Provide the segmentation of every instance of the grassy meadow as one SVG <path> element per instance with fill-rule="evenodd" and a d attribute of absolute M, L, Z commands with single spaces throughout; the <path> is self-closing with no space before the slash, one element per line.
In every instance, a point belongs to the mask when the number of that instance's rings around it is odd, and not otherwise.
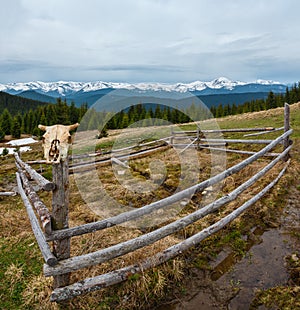
<path fill-rule="evenodd" d="M 21 199 L 18 195 L 11 197 L 0 196 L 1 211 L 0 218 L 0 309 L 131 309 L 152 309 L 158 304 L 171 296 L 174 291 L 183 295 L 188 291 L 189 269 L 194 268 L 210 273 L 210 260 L 221 252 L 224 247 L 229 247 L 235 255 L 236 260 L 241 259 L 249 249 L 249 245 L 243 236 L 249 235 L 253 226 L 259 226 L 263 228 L 276 227 L 279 217 L 286 203 L 291 186 L 300 191 L 300 102 L 291 106 L 291 126 L 294 130 L 292 137 L 294 144 L 291 154 L 291 163 L 286 173 L 272 191 L 226 228 L 177 258 L 140 275 L 134 275 L 126 282 L 83 296 L 75 298 L 63 306 L 50 302 L 52 279 L 43 277 L 43 260 L 33 234 Z M 131 174 L 142 182 L 150 180 L 149 167 L 151 161 L 163 161 L 166 167 L 165 181 L 150 192 L 131 192 L 129 183 L 121 184 L 110 166 L 102 166 L 97 168 L 96 172 L 105 190 L 122 205 L 131 205 L 137 208 L 156 200 L 169 196 L 177 190 L 180 164 L 178 157 L 171 149 L 130 161 Z M 268 173 L 267 177 L 260 180 L 235 201 L 191 225 L 181 231 L 144 248 L 102 264 L 72 273 L 71 281 L 74 282 L 123 267 L 150 256 L 190 236 L 211 224 L 250 198 L 252 194 L 264 188 L 271 178 L 275 177 L 284 164 L 280 163 Z M 140 229 L 132 227 L 118 226 L 71 239 L 71 256 L 79 255 L 112 245 L 141 235 L 153 228 Z M 244 114 L 217 119 L 220 128 L 275 127 L 283 127 L 283 107 L 271 110 Z M 299 286 L 291 284 L 258 292 L 253 306 L 263 304 L 267 307 L 273 307 L 283 309 L 296 309 L 300 304 Z M 94 212 L 86 204 L 78 188 L 73 175 L 70 175 L 70 206 L 69 223 L 73 226 L 95 221 L 105 216 L 102 210 Z M 241 184 L 250 176 L 265 166 L 269 159 L 263 158 L 236 174 L 224 180 L 219 196 L 228 193 Z M 16 189 L 14 157 L 9 155 L 0 157 L 0 191 L 10 191 Z M 197 153 L 199 159 L 198 182 L 210 178 L 210 168 L 207 162 L 211 159 L 208 149 Z M 203 198 L 199 193 L 180 212 L 174 216 L 173 220 L 193 212 L 203 203 Z M 36 143 L 30 152 L 22 154 L 23 161 L 42 158 L 41 143 Z M 247 155 L 235 154 L 227 154 L 227 167 L 231 166 L 245 159 Z M 116 136 L 116 131 L 111 131 L 108 138 L 101 139 L 97 147 L 106 149 L 112 146 L 111 140 Z M 51 179 L 51 167 L 43 165 L 33 166 Z M 41 198 L 51 210 L 51 195 L 45 192 L 38 192 Z M 261 146 L 245 146 L 236 144 L 229 147 L 257 151 Z M 261 135 L 259 139 L 272 139 L 280 134 L 278 132 Z M 290 266 L 291 270 L 300 270 L 299 261 L 295 260 Z M 87 198 L 97 205 L 98 210 L 102 208 L 96 196 Z M 186 130 L 195 129 L 195 125 L 188 124 L 179 126 Z M 226 134 L 226 137 L 243 138 L 243 134 Z M 188 172 L 196 168 L 191 163 L 186 163 Z M 293 236 L 300 242 L 299 232 L 292 231 Z M 160 227 L 161 223 L 157 223 L 154 229 Z M 88 177 L 85 181 L 88 186 Z"/>

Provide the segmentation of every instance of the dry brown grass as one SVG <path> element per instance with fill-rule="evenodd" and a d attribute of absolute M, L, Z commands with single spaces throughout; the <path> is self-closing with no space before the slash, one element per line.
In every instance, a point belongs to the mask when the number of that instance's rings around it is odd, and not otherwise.
<path fill-rule="evenodd" d="M 130 179 L 120 183 L 112 168 L 108 166 L 99 167 L 95 172 L 101 181 L 104 189 L 112 197 L 121 204 L 137 208 L 170 195 L 178 188 L 180 172 L 177 168 L 181 165 L 178 154 L 170 150 L 146 157 L 130 161 L 130 173 L 135 181 L 146 182 L 153 185 L 153 190 L 143 193 L 130 190 Z M 187 263 L 182 256 L 161 266 L 130 279 L 126 283 L 89 294 L 83 297 L 73 299 L 68 305 L 68 309 L 142 309 L 148 303 L 155 304 L 154 300 L 163 296 L 166 288 L 175 286 L 182 281 Z M 188 227 L 181 232 L 165 238 L 158 242 L 108 262 L 72 273 L 72 283 L 86 278 L 105 273 L 140 261 L 159 252 L 206 227 L 235 209 L 254 194 L 266 186 L 269 180 L 275 177 L 283 165 L 279 164 L 269 172 L 267 176 L 258 182 L 245 192 L 234 202 Z M 57 305 L 49 302 L 49 296 L 51 292 L 51 279 L 43 277 L 42 273 L 31 275 L 25 275 L 23 267 L 12 261 L 5 270 L 4 274 L 7 279 L 12 279 L 11 295 L 18 282 L 22 282 L 24 286 L 22 293 L 23 306 L 32 309 L 58 309 Z M 27 242 L 32 243 L 33 237 L 25 211 L 19 196 L 14 197 L 0 197 L 2 211 L 0 215 L 0 229 L 1 243 L 16 247 Z M 142 235 L 146 231 L 137 228 L 120 226 L 73 238 L 71 244 L 72 256 L 79 255 L 107 247 Z M 248 217 L 261 218 L 266 225 L 274 220 L 274 212 L 269 211 L 280 204 L 284 193 L 295 176 L 300 174 L 299 155 L 293 150 L 293 158 L 287 173 L 269 194 L 244 215 L 235 221 L 233 225 L 241 225 L 248 221 Z M 107 207 L 104 200 L 99 199 L 98 194 L 91 191 L 84 200 L 72 175 L 70 179 L 70 226 L 74 226 L 95 221 L 105 216 L 105 212 L 96 213 L 86 204 L 86 200 L 94 202 L 95 206 L 103 209 Z M 224 180 L 221 190 L 216 194 L 218 197 L 231 191 L 265 166 L 271 159 L 262 159 L 249 166 L 242 171 Z M 186 174 L 196 173 L 198 182 L 208 178 L 211 174 L 210 165 L 211 156 L 209 151 L 205 150 L 198 153 L 199 165 L 195 166 L 193 162 L 184 162 Z M 244 119 L 252 121 L 264 117 L 276 117 L 282 114 L 282 108 L 271 111 L 266 111 L 240 116 L 233 116 L 220 121 L 221 127 L 223 122 L 237 122 Z M 0 167 L 1 178 L 0 185 L 4 189 L 13 182 L 13 174 L 15 170 L 12 158 L 6 158 Z M 173 215 L 174 220 L 195 210 L 209 198 L 199 193 L 178 213 Z M 159 160 L 165 163 L 166 173 L 165 181 L 159 185 L 155 184 L 156 179 L 151 176 L 151 163 L 155 160 Z M 233 165 L 247 157 L 244 155 L 228 155 L 228 165 Z M 39 145 L 35 145 L 32 153 L 24 155 L 24 158 L 38 158 L 41 154 Z M 30 260 L 38 260 L 39 254 L 38 248 L 34 245 L 29 254 Z M 51 197 L 46 193 L 40 193 L 43 200 L 50 207 Z M 90 175 L 82 176 L 82 180 L 88 185 L 92 186 Z M 300 104 L 291 106 L 292 110 L 300 109 Z M 295 148 L 300 145 L 296 141 Z M 183 182 L 182 186 L 190 186 Z M 157 227 L 162 224 L 158 222 Z"/>

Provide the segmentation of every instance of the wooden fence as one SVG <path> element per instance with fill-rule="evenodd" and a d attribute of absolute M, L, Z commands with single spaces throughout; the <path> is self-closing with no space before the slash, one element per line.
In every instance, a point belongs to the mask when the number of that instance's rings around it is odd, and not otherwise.
<path fill-rule="evenodd" d="M 171 196 L 136 209 L 102 220 L 73 227 L 68 227 L 68 210 L 69 180 L 68 161 L 53 166 L 53 181 L 51 182 L 45 179 L 15 154 L 16 164 L 18 169 L 17 176 L 18 189 L 25 206 L 36 238 L 45 262 L 44 267 L 44 273 L 45 277 L 54 276 L 53 291 L 49 300 L 59 302 L 124 281 L 130 276 L 168 261 L 221 229 L 237 217 L 257 201 L 276 184 L 287 168 L 289 161 L 289 152 L 292 146 L 289 138 L 292 132 L 289 125 L 289 106 L 285 104 L 285 128 L 273 128 L 229 129 L 220 132 L 254 132 L 260 133 L 284 130 L 283 134 L 273 140 L 257 140 L 261 144 L 267 144 L 259 152 L 247 152 L 250 156 L 239 163 L 216 175 L 200 183 L 176 193 Z M 70 257 L 70 241 L 72 237 L 94 232 L 127 222 L 168 206 L 219 182 L 241 170 L 261 157 L 268 155 L 274 157 L 265 167 L 231 192 L 188 215 L 150 232 L 124 242 L 87 254 Z M 255 183 L 280 161 L 285 161 L 286 164 L 277 177 L 273 180 L 261 191 L 225 217 L 190 237 L 144 260 L 132 265 L 74 283 L 70 284 L 70 273 L 77 270 L 105 262 L 151 244 L 184 228 L 234 200 L 243 192 Z M 52 199 L 52 212 L 48 210 L 31 186 L 26 173 L 44 190 L 53 192 Z M 192 139 L 193 143 L 186 144 L 184 148 L 195 145 L 200 148 L 211 148 L 211 145 L 201 145 L 201 142 L 221 143 L 223 141 L 206 141 L 201 137 L 204 132 L 194 131 L 187 134 L 196 134 L 197 140 Z M 249 140 L 226 139 L 226 143 L 247 143 Z M 283 144 L 283 151 L 279 153 L 270 153 L 278 144 Z M 180 134 L 173 131 L 172 138 L 168 137 L 174 144 L 175 136 Z M 49 247 L 49 242 L 53 242 L 53 251 Z M 227 150 L 220 147 L 221 152 Z M 82 163 L 86 166 L 91 163 Z M 250 140 L 253 144 L 255 140 Z"/>

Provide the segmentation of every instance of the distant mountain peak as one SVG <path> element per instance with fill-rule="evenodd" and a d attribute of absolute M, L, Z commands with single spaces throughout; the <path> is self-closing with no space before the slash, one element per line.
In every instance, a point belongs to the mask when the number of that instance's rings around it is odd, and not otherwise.
<path fill-rule="evenodd" d="M 0 84 L 0 90 L 10 94 L 45 102 L 56 102 L 56 98 L 62 98 L 70 102 L 74 101 L 78 105 L 85 103 L 92 104 L 113 90 L 119 90 L 118 95 L 130 97 L 143 97 L 177 99 L 181 96 L 188 97 L 197 96 L 204 100 L 202 96 L 212 96 L 210 95 L 223 96 L 218 101 L 224 102 L 224 95 L 234 95 L 253 94 L 252 96 L 248 96 L 247 100 L 254 98 L 263 98 L 271 91 L 277 93 L 281 93 L 285 92 L 287 85 L 268 80 L 259 80 L 252 82 L 233 81 L 225 77 L 220 77 L 207 82 L 199 81 L 194 81 L 190 83 L 184 83 L 180 82 L 171 84 L 166 83 L 150 82 L 131 83 L 121 82 L 110 82 L 100 81 L 82 82 L 66 81 L 48 82 L 36 81 L 24 83 L 20 83 Z M 239 96 L 242 102 L 242 98 L 247 96 Z"/>
<path fill-rule="evenodd" d="M 4 91 L 13 94 L 17 94 L 24 91 L 33 90 L 45 94 L 57 93 L 57 96 L 67 96 L 80 91 L 83 92 L 89 92 L 108 88 L 115 89 L 140 90 L 141 91 L 165 91 L 169 92 L 173 91 L 178 92 L 202 91 L 208 88 L 218 90 L 222 89 L 232 90 L 238 86 L 242 86 L 250 84 L 267 85 L 278 85 L 282 83 L 266 80 L 262 80 L 260 79 L 254 82 L 249 82 L 233 81 L 225 77 L 220 77 L 208 82 L 196 81 L 189 83 L 180 83 L 180 82 L 172 84 L 164 83 L 157 83 L 153 82 L 149 83 L 144 82 L 142 83 L 128 83 L 106 82 L 102 81 L 86 82 L 61 81 L 53 82 L 46 82 L 36 81 L 24 83 L 20 83 L 0 84 L 0 91 Z"/>

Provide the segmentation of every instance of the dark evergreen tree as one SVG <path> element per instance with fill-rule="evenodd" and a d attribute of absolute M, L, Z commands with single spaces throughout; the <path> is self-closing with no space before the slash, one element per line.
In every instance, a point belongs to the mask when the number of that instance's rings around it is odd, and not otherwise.
<path fill-rule="evenodd" d="M 4 109 L 3 113 L 1 115 L 0 120 L 0 124 L 2 129 L 6 135 L 7 135 L 11 134 L 12 124 L 12 117 L 8 109 Z"/>
<path fill-rule="evenodd" d="M 5 135 L 5 133 L 1 127 L 0 128 L 0 141 L 4 139 Z"/>
<path fill-rule="evenodd" d="M 66 125 L 70 124 L 69 113 L 69 109 L 67 104 L 65 100 L 63 102 L 61 98 L 58 98 L 55 106 L 57 118 L 57 123 L 60 124 Z"/>
<path fill-rule="evenodd" d="M 71 123 L 72 124 L 77 123 L 79 119 L 79 109 L 77 109 L 74 102 L 72 101 L 70 106 L 69 109 L 69 119 Z"/>
<path fill-rule="evenodd" d="M 18 119 L 16 115 L 13 120 L 11 133 L 13 138 L 15 138 L 19 139 L 21 136 L 21 127 Z"/>
<path fill-rule="evenodd" d="M 51 104 L 46 107 L 45 112 L 46 124 L 40 123 L 44 125 L 48 125 L 50 126 L 56 124 L 57 124 L 57 120 L 56 109 L 55 110 L 54 105 Z"/>
<path fill-rule="evenodd" d="M 276 104 L 274 93 L 271 91 L 268 96 L 266 100 L 266 109 L 272 109 L 277 107 Z"/>
<path fill-rule="evenodd" d="M 28 114 L 28 122 L 27 129 L 29 130 L 26 132 L 32 134 L 35 127 L 37 126 L 35 125 L 36 121 L 35 118 L 36 120 L 35 114 L 31 109 Z"/>
<path fill-rule="evenodd" d="M 223 117 L 223 107 L 221 103 L 220 103 L 217 108 L 216 111 L 216 116 L 217 118 L 222 117 Z"/>

